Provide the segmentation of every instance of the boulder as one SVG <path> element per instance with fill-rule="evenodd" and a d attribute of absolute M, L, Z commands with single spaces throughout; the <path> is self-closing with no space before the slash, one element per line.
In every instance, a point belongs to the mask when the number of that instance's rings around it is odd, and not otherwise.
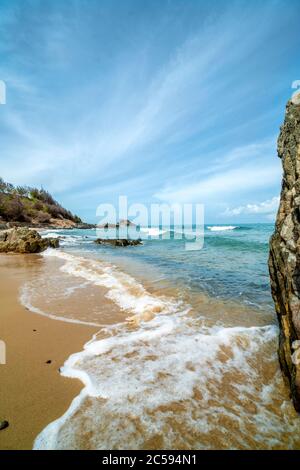
<path fill-rule="evenodd" d="M 24 227 L 14 227 L 14 228 L 1 232 L 0 233 L 0 252 L 30 253 L 38 253 L 43 251 L 49 247 L 53 248 L 57 248 L 59 245 L 59 240 L 52 238 L 42 238 L 38 232 Z"/>
<path fill-rule="evenodd" d="M 282 159 L 283 175 L 280 203 L 276 221 L 275 230 L 270 240 L 269 268 L 272 294 L 274 301 L 280 328 L 279 343 L 279 359 L 282 370 L 290 386 L 293 402 L 296 410 L 300 413 L 300 357 L 298 348 L 300 337 L 300 103 L 290 100 L 287 105 L 285 120 L 280 132 L 278 143 L 278 156 Z"/>

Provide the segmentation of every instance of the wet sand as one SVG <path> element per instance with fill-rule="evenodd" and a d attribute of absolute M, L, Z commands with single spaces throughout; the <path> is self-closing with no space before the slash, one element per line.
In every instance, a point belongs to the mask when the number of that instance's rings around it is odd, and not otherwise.
<path fill-rule="evenodd" d="M 36 436 L 46 425 L 62 415 L 66 411 L 74 397 L 78 394 L 82 387 L 82 383 L 78 380 L 62 377 L 59 373 L 58 369 L 71 354 L 81 350 L 84 343 L 88 341 L 97 330 L 96 327 L 66 323 L 46 318 L 30 312 L 21 305 L 18 300 L 20 286 L 28 274 L 28 267 L 33 268 L 38 258 L 34 255 L 0 255 L 0 339 L 6 342 L 6 365 L 0 364 L 0 421 L 5 420 L 9 421 L 9 427 L 0 431 L 0 449 L 31 449 Z M 51 364 L 45 363 L 51 359 Z"/>

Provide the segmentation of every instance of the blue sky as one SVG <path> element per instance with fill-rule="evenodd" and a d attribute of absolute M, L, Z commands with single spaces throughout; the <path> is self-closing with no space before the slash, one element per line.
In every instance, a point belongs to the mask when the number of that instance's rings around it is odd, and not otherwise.
<path fill-rule="evenodd" d="M 276 140 L 284 115 L 285 104 L 292 93 L 291 83 L 299 78 L 300 1 L 259 1 L 143 0 L 136 1 L 92 0 L 28 1 L 0 0 L 0 77 L 7 85 L 7 104 L 0 106 L 1 177 L 15 184 L 43 185 L 64 205 L 89 221 L 94 221 L 97 204 L 117 201 L 118 195 L 127 195 L 130 203 L 173 202 L 192 202 L 205 203 L 206 223 L 261 222 L 272 220 L 277 207 L 281 181 L 281 164 L 276 151 Z"/>

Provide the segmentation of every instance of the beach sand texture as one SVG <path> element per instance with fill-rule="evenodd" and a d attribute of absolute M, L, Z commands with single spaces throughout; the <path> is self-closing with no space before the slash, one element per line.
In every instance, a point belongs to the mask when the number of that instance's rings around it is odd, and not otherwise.
<path fill-rule="evenodd" d="M 28 311 L 18 302 L 19 288 L 26 277 L 29 269 L 34 269 L 37 261 L 37 255 L 0 255 L 0 339 L 6 343 L 6 365 L 0 364 L 0 421 L 5 420 L 9 421 L 9 427 L 4 430 L 0 431 L 0 449 L 31 449 L 35 438 L 40 431 L 50 422 L 61 416 L 69 406 L 73 398 L 78 394 L 82 387 L 82 383 L 78 380 L 62 377 L 58 370 L 70 354 L 82 349 L 83 344 L 88 341 L 97 330 L 93 327 L 61 322 L 37 315 Z M 50 359 L 51 363 L 47 364 Z"/>

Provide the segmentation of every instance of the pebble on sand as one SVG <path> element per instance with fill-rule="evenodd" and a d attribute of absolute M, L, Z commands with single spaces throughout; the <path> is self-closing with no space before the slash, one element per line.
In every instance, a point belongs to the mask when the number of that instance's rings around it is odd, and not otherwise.
<path fill-rule="evenodd" d="M 0 430 L 3 430 L 9 426 L 9 422 L 6 420 L 2 420 L 4 421 L 0 421 Z"/>

